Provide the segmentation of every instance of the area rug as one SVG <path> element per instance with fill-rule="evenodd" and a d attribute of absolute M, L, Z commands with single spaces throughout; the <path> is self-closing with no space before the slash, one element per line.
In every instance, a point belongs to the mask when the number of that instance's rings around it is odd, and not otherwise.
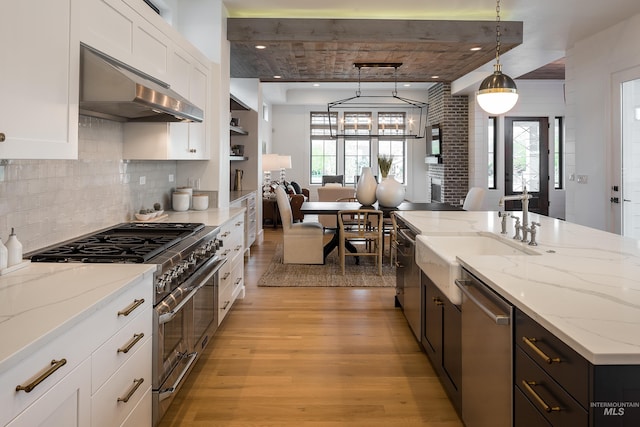
<path fill-rule="evenodd" d="M 360 257 L 360 265 L 355 265 L 355 257 L 347 257 L 344 277 L 342 274 L 337 249 L 331 252 L 327 257 L 324 265 L 314 265 L 282 264 L 283 250 L 281 243 L 276 249 L 274 257 L 259 281 L 257 286 L 270 287 L 395 287 L 395 268 L 389 265 L 388 257 L 384 259 L 383 276 L 378 276 L 373 257 Z"/>

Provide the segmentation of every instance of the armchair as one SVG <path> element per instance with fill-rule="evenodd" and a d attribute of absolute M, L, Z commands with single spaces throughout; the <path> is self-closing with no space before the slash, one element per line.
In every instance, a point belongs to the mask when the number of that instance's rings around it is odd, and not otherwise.
<path fill-rule="evenodd" d="M 308 222 L 294 223 L 293 218 L 291 205 L 288 196 L 282 187 L 277 187 L 275 191 L 283 229 L 283 264 L 324 264 L 324 259 L 323 228 L 321 224 L 316 222 Z"/>

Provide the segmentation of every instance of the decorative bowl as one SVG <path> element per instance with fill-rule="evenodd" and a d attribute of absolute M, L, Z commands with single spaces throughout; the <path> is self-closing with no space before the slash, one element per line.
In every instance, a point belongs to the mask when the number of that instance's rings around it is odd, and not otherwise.
<path fill-rule="evenodd" d="M 152 217 L 148 214 L 145 214 L 135 213 L 135 216 L 137 220 L 144 221 L 148 220 Z"/>

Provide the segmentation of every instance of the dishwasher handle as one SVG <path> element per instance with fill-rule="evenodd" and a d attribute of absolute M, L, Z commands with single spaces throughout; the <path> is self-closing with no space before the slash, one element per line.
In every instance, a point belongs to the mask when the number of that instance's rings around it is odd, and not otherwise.
<path fill-rule="evenodd" d="M 508 314 L 500 313 L 496 313 L 481 302 L 479 298 L 473 293 L 471 286 L 468 285 L 474 282 L 465 281 L 456 279 L 455 282 L 456 285 L 462 292 L 465 295 L 480 309 L 490 318 L 498 325 L 509 325 L 511 316 L 507 313 Z"/>

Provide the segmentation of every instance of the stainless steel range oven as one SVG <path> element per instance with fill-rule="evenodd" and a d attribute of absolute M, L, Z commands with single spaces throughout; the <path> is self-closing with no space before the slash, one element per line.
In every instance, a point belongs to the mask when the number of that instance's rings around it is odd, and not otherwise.
<path fill-rule="evenodd" d="M 152 370 L 153 406 L 154 426 L 159 422 L 217 326 L 217 301 L 218 271 L 225 261 L 216 255 L 222 243 L 217 238 L 218 228 L 190 223 L 125 223 L 29 254 L 32 262 L 138 263 L 157 264 L 154 280 L 154 326 Z"/>

